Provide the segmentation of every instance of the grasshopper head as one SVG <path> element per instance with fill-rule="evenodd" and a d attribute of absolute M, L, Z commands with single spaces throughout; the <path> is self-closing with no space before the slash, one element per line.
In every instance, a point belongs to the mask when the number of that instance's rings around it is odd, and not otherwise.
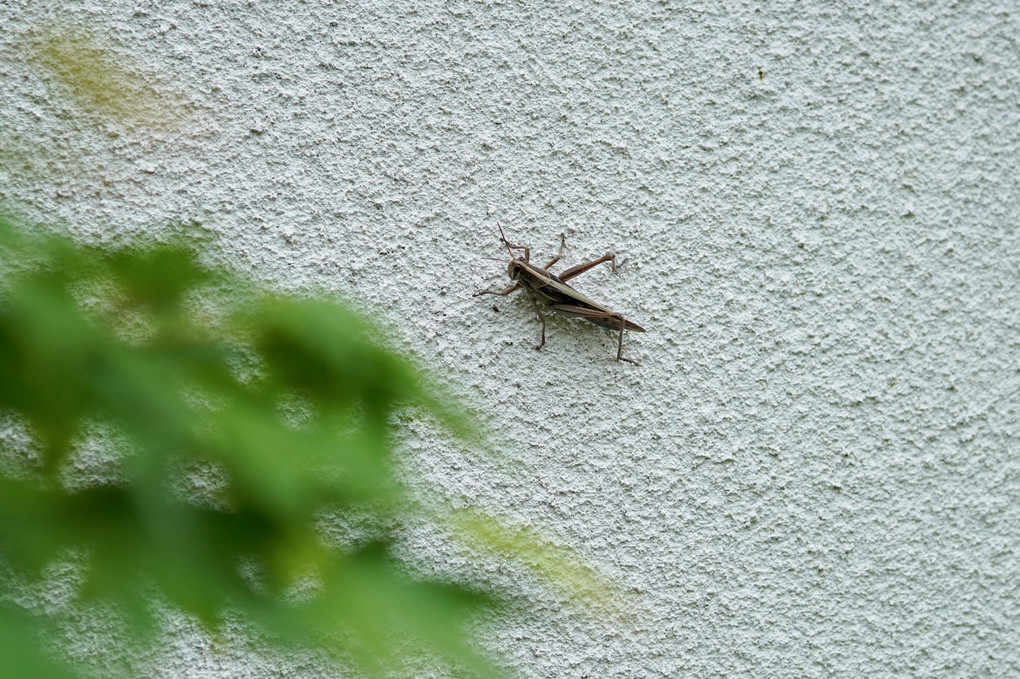
<path fill-rule="evenodd" d="M 507 271 L 510 278 L 515 281 L 520 279 L 524 274 L 525 270 L 522 264 L 515 259 L 513 259 L 509 262 Z"/>

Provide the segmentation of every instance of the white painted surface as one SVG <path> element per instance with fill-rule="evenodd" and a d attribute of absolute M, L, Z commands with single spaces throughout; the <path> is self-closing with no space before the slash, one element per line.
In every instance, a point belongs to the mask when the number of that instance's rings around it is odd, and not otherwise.
<path fill-rule="evenodd" d="M 590 618 L 534 587 L 534 609 L 485 631 L 488 643 L 525 677 L 1004 676 L 1020 674 L 1020 461 L 1020 11 L 1013 0 L 944 5 L 929 3 L 492 3 L 91 2 L 1 4 L 0 197 L 23 213 L 101 240 L 195 218 L 221 236 L 227 261 L 276 287 L 343 294 L 383 319 L 421 360 L 454 383 L 502 442 L 506 459 L 465 458 L 426 436 L 408 436 L 408 462 L 447 495 L 545 526 L 636 593 L 632 620 Z M 186 100 L 179 128 L 155 131 L 96 121 L 55 92 L 25 60 L 24 35 L 51 26 L 91 26 L 117 58 Z M 614 363 L 615 337 L 580 320 L 551 319 L 546 349 L 534 352 L 538 326 L 526 298 L 471 299 L 472 291 L 504 283 L 495 228 L 497 218 L 511 237 L 546 258 L 566 231 L 565 267 L 614 249 L 626 263 L 616 276 L 601 268 L 576 279 L 578 289 L 627 313 L 649 332 L 625 337 L 625 350 L 641 367 Z M 159 658 L 160 677 L 276 676 L 277 666 L 192 646 Z M 409 537 L 409 550 L 469 573 L 461 557 L 423 533 Z M 293 676 L 318 676 L 304 664 Z"/>

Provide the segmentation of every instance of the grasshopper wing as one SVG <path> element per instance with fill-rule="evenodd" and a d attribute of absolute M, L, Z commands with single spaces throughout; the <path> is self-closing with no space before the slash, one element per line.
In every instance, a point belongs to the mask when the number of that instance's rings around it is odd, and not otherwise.
<path fill-rule="evenodd" d="M 599 306 L 595 308 L 565 304 L 553 304 L 549 307 L 557 312 L 582 318 L 594 324 L 613 330 L 618 330 L 622 319 L 624 329 L 639 332 L 646 332 L 643 328 L 624 318 L 621 314 L 609 311 Z"/>

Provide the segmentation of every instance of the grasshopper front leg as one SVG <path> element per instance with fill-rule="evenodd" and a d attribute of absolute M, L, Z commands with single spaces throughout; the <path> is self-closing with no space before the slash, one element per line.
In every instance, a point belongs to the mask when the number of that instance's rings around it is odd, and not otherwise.
<path fill-rule="evenodd" d="M 502 241 L 508 249 L 508 251 L 514 249 L 522 250 L 524 254 L 523 260 L 528 263 L 530 259 L 530 250 L 527 246 L 514 245 L 510 244 L 505 237 L 501 226 L 497 220 L 497 225 L 500 231 Z M 512 259 L 514 256 L 512 252 L 510 252 Z"/>
<path fill-rule="evenodd" d="M 541 338 L 540 344 L 534 347 L 538 351 L 545 343 L 545 334 L 546 324 L 544 316 L 533 295 L 529 295 L 529 299 L 531 300 L 540 321 L 542 323 Z M 472 297 L 476 297 L 485 294 L 489 294 L 499 296 L 505 296 L 516 290 L 520 286 L 520 282 L 516 282 L 502 291 L 484 290 L 473 294 Z"/>
<path fill-rule="evenodd" d="M 516 290 L 520 286 L 520 282 L 516 282 L 510 286 L 502 291 L 484 290 L 473 294 L 472 297 L 476 297 L 485 294 L 489 294 L 499 296 L 505 296 Z"/>

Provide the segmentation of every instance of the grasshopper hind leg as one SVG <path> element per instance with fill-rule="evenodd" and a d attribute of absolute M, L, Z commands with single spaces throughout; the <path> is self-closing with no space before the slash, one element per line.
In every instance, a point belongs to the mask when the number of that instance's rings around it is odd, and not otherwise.
<path fill-rule="evenodd" d="M 562 256 L 565 245 L 565 235 L 561 232 L 561 241 L 558 253 L 551 259 L 545 264 L 544 269 L 548 270 L 550 266 L 551 266 L 560 260 Z"/>
<path fill-rule="evenodd" d="M 619 320 L 620 322 L 617 361 L 624 361 L 635 365 L 639 365 L 638 362 L 622 356 L 622 349 L 623 335 L 625 327 L 625 320 L 623 316 L 619 316 Z"/>

